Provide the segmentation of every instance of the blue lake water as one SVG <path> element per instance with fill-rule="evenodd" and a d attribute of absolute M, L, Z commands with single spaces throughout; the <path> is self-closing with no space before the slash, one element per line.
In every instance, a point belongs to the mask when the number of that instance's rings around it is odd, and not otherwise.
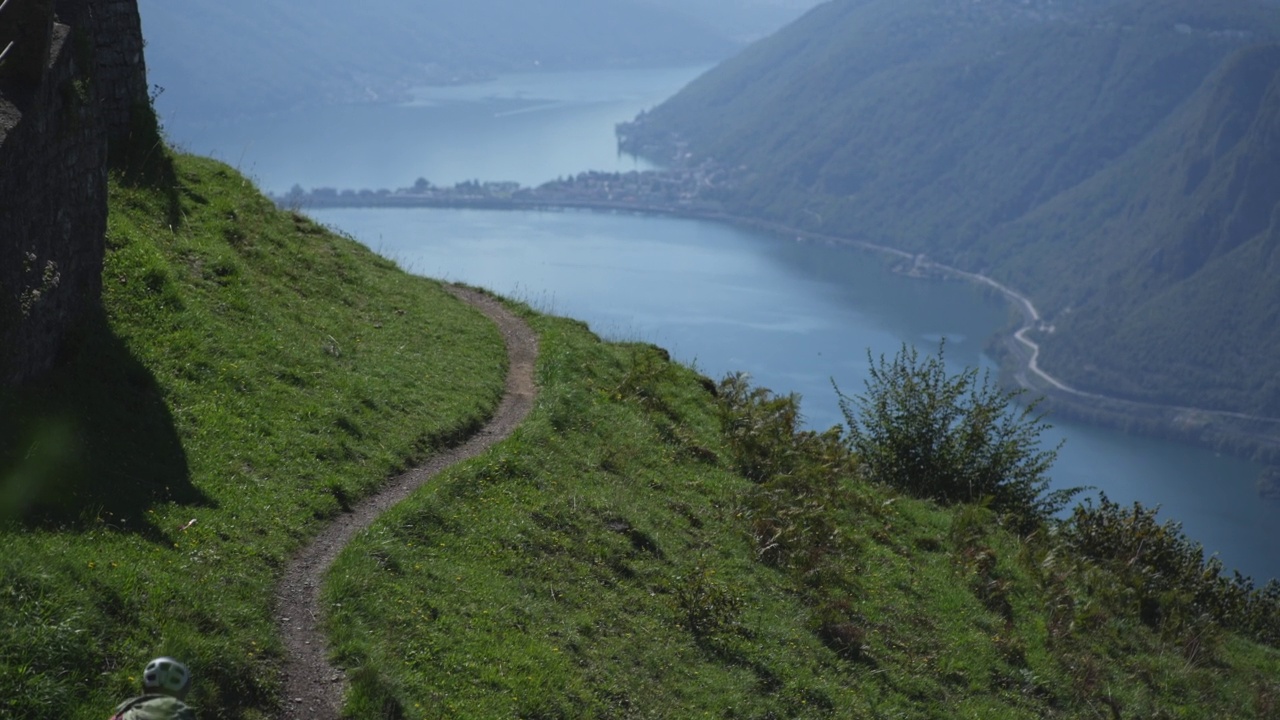
<path fill-rule="evenodd" d="M 930 352 L 946 336 L 948 359 L 957 366 L 991 366 L 981 352 L 987 338 L 1008 322 L 1009 308 L 963 283 L 915 280 L 887 272 L 873 256 L 823 245 L 798 243 L 717 223 L 627 214 L 381 209 L 313 210 L 315 219 L 351 234 L 375 250 L 419 274 L 485 286 L 550 312 L 581 318 L 606 337 L 654 342 L 713 377 L 740 370 L 777 392 L 799 392 L 809 424 L 822 428 L 841 421 L 832 380 L 850 395 L 863 391 L 868 352 L 892 356 L 905 341 Z M 281 193 L 296 182 L 304 187 L 373 188 L 406 186 L 419 176 L 441 185 L 469 179 L 539 182 L 590 169 L 623 170 L 646 165 L 617 155 L 612 126 L 661 101 L 702 69 L 682 69 L 511 76 L 480 86 L 422 90 L 412 103 L 396 106 L 359 106 L 201 126 L 166 117 L 168 131 L 178 144 L 238 165 L 267 189 Z M 1280 508 L 1261 502 L 1256 491 L 1257 465 L 1196 448 L 1061 421 L 1046 440 L 1066 442 L 1052 475 L 1058 486 L 1093 485 L 1115 500 L 1162 506 L 1162 517 L 1181 521 L 1189 535 L 1220 555 L 1227 566 L 1259 578 L 1280 577 L 1280 561 L 1274 531 Z"/>
<path fill-rule="evenodd" d="M 617 153 L 613 125 L 657 104 L 705 68 L 689 68 L 506 75 L 484 84 L 419 89 L 411 102 L 394 105 L 349 105 L 294 111 L 213 123 L 166 112 L 166 101 L 176 102 L 175 91 L 166 92 L 156 100 L 162 121 L 171 139 L 182 149 L 219 158 L 254 178 L 263 190 L 282 194 L 297 182 L 305 188 L 330 187 L 355 189 L 410 186 L 420 176 L 442 186 L 468 180 L 516 181 L 529 186 L 586 170 L 621 171 L 650 168 L 649 164 Z M 198 88 L 183 88 L 182 92 L 198 92 Z"/>

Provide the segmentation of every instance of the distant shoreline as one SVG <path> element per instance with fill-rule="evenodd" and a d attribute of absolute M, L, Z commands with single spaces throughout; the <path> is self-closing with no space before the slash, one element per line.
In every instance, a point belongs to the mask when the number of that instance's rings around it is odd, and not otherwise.
<path fill-rule="evenodd" d="M 439 188 L 434 196 L 393 193 L 338 194 L 320 198 L 310 194 L 300 197 L 272 197 L 278 204 L 299 209 L 360 208 L 431 208 L 509 210 L 578 210 L 648 214 L 725 223 L 797 240 L 847 247 L 883 255 L 911 265 L 903 271 L 913 277 L 949 277 L 994 289 L 1022 315 L 1022 324 L 1015 332 L 997 334 L 997 346 L 1005 350 L 998 359 L 1003 370 L 1018 387 L 1041 394 L 1050 408 L 1078 420 L 1119 429 L 1128 433 L 1160 437 L 1227 452 L 1266 464 L 1280 463 L 1280 418 L 1251 415 L 1244 413 L 1138 401 L 1079 390 L 1059 380 L 1039 367 L 1040 345 L 1027 335 L 1043 328 L 1041 316 L 1031 300 L 1021 293 L 985 275 L 969 272 L 930 260 L 926 256 L 862 240 L 801 230 L 777 223 L 729 213 L 711 203 L 691 199 L 680 202 L 656 202 L 631 199 L 550 196 L 559 193 L 530 189 L 512 190 L 508 184 L 494 184 L 505 189 L 503 196 L 469 196 Z"/>

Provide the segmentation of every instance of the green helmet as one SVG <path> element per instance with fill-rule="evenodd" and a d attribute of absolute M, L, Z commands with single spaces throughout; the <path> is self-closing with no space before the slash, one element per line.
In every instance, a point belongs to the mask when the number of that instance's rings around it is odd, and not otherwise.
<path fill-rule="evenodd" d="M 186 666 L 180 662 L 168 657 L 161 657 L 148 662 L 143 675 L 143 687 L 145 691 L 163 693 L 179 699 L 184 698 L 190 686 L 190 674 Z"/>

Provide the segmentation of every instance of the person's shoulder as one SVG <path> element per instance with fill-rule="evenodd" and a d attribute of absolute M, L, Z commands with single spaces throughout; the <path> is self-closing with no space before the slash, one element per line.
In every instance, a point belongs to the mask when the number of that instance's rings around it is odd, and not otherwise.
<path fill-rule="evenodd" d="M 114 711 L 114 715 L 118 716 L 131 708 L 136 706 L 148 700 L 158 696 L 149 694 L 133 697 L 128 699 L 119 704 Z"/>
<path fill-rule="evenodd" d="M 191 708 L 181 701 L 166 695 L 145 695 L 128 701 L 117 708 L 116 712 L 122 716 L 123 720 L 195 720 L 195 715 Z"/>

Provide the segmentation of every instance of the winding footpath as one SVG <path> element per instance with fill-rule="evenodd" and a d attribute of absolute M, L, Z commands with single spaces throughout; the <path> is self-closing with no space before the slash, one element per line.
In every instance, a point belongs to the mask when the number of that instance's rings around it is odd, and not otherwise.
<path fill-rule="evenodd" d="M 535 398 L 534 367 L 537 354 L 537 337 L 530 327 L 493 298 L 478 291 L 454 286 L 447 288 L 453 295 L 477 308 L 499 326 L 505 342 L 509 360 L 505 393 L 492 419 L 466 443 L 434 457 L 425 464 L 390 481 L 386 487 L 328 525 L 290 561 L 276 591 L 276 620 L 286 651 L 283 680 L 285 694 L 280 717 L 290 720 L 338 720 L 346 689 L 344 672 L 328 663 L 329 647 L 323 630 L 320 591 L 323 576 L 348 542 L 360 531 L 370 526 L 383 512 L 404 499 L 438 473 L 456 463 L 475 456 L 510 435 L 531 410 Z"/>

